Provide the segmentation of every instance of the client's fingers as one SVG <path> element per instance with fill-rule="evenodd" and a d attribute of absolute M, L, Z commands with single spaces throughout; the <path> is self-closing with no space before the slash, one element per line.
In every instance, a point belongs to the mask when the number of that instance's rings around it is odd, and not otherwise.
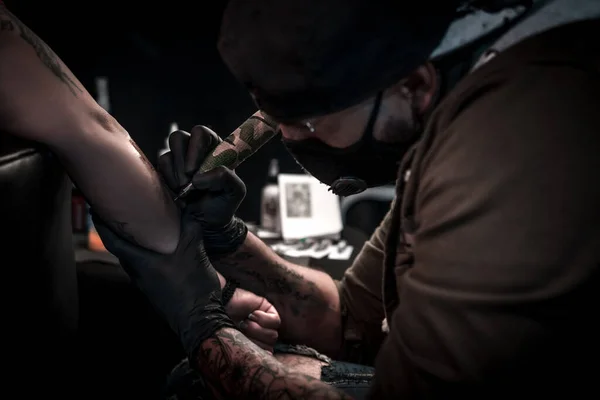
<path fill-rule="evenodd" d="M 269 345 L 273 346 L 278 338 L 278 334 L 277 330 L 265 328 L 261 326 L 257 323 L 249 320 L 245 320 L 240 323 L 240 330 L 249 338 L 254 341 L 258 341 L 263 343 Z"/>
<path fill-rule="evenodd" d="M 271 312 L 271 313 L 258 310 L 253 311 L 248 317 L 248 319 L 259 324 L 260 326 L 264 328 L 278 330 L 281 324 L 281 320 L 279 315 L 275 312 Z"/>

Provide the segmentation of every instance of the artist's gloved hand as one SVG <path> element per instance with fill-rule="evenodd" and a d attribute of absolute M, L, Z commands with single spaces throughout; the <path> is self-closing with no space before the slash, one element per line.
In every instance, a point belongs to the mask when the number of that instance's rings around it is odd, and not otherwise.
<path fill-rule="evenodd" d="M 235 217 L 235 212 L 246 195 L 246 187 L 239 177 L 231 170 L 225 167 L 218 167 L 203 173 L 198 172 L 204 160 L 221 141 L 217 134 L 203 126 L 195 126 L 190 133 L 182 131 L 174 131 L 169 137 L 170 151 L 159 157 L 158 170 L 165 182 L 174 193 L 179 193 L 189 182 L 193 182 L 193 188 L 182 200 L 180 206 L 187 208 L 202 221 L 205 247 L 207 253 L 211 258 L 230 254 L 236 251 L 246 238 L 247 228 L 243 221 Z"/>
<path fill-rule="evenodd" d="M 96 216 L 94 216 L 94 224 L 105 247 L 120 260 L 121 264 L 136 286 L 142 291 L 179 337 L 184 348 L 189 357 L 194 357 L 198 346 L 217 331 L 225 327 L 234 327 L 221 302 L 221 286 L 216 272 L 207 257 L 202 244 L 202 233 L 200 222 L 190 214 L 184 212 L 181 225 L 181 232 L 178 246 L 172 254 L 166 255 L 153 252 L 132 244 L 115 233 Z"/>

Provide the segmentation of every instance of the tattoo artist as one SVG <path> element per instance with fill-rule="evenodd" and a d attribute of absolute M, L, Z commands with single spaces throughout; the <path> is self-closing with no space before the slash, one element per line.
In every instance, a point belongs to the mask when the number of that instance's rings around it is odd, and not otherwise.
<path fill-rule="evenodd" d="M 594 318 L 600 283 L 600 180 L 600 127 L 598 118 L 600 85 L 599 10 L 596 0 L 403 2 L 354 0 L 288 0 L 283 2 L 231 0 L 225 13 L 218 49 L 231 70 L 249 89 L 260 109 L 279 121 L 284 142 L 299 162 L 312 174 L 342 196 L 397 179 L 397 196 L 389 213 L 340 283 L 321 273 L 282 261 L 233 217 L 244 187 L 231 170 L 221 168 L 195 176 L 191 163 L 182 170 L 197 192 L 184 204 L 181 239 L 174 254 L 161 255 L 130 245 L 100 223 L 98 229 L 108 248 L 120 258 L 130 274 L 179 335 L 193 366 L 199 370 L 216 395 L 228 398 L 327 399 L 349 398 L 334 386 L 348 381 L 347 375 L 329 385 L 287 367 L 243 337 L 225 313 L 215 268 L 272 301 L 282 316 L 281 339 L 306 344 L 333 357 L 376 365 L 369 399 L 474 398 L 561 395 L 580 397 L 598 395 L 594 365 L 600 355 L 600 331 Z M 174 190 L 182 185 L 181 160 L 203 148 L 189 140 L 188 148 L 163 163 L 163 175 Z M 211 140 L 203 128 L 191 133 L 196 143 Z M 209 244 L 217 242 L 220 252 L 215 258 L 209 254 Z"/>

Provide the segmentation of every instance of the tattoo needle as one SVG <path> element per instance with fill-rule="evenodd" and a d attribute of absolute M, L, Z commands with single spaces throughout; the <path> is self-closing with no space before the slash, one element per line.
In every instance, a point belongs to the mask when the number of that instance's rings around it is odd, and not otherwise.
<path fill-rule="evenodd" d="M 174 199 L 174 201 L 177 201 L 184 196 L 192 189 L 193 185 L 194 184 L 190 182 L 184 187 Z"/>

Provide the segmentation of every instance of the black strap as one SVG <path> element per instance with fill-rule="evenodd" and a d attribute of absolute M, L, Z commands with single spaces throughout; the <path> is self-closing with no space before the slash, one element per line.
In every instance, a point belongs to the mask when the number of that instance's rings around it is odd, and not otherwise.
<path fill-rule="evenodd" d="M 222 292 L 221 301 L 223 306 L 226 306 L 231 299 L 233 297 L 234 293 L 238 286 L 237 282 L 236 282 L 232 280 L 227 280 L 225 285 L 222 290 Z"/>

